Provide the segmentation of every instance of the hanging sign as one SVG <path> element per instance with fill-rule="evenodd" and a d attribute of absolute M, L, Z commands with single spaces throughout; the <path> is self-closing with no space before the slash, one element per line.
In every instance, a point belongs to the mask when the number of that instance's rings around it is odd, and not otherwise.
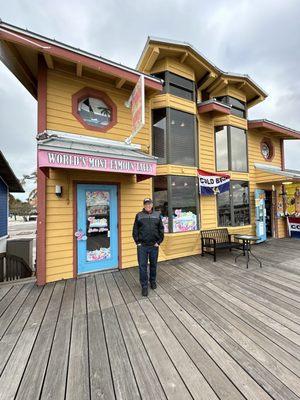
<path fill-rule="evenodd" d="M 225 192 L 230 190 L 230 175 L 219 174 L 198 169 L 199 187 L 199 191 L 200 195 L 214 195 Z"/>
<path fill-rule="evenodd" d="M 140 130 L 141 130 L 145 123 L 145 96 L 144 81 L 144 77 L 145 76 L 141 75 L 129 99 L 125 104 L 128 108 L 131 107 L 132 119 L 132 134 L 124 141 L 128 144 L 130 144 L 132 140 Z"/>

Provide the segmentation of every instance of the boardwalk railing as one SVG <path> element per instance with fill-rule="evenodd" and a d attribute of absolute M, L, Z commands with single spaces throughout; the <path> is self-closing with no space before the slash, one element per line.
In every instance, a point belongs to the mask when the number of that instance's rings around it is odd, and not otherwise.
<path fill-rule="evenodd" d="M 8 254 L 3 252 L 0 256 L 0 282 L 11 281 L 31 277 L 33 274 L 33 272 L 26 262 L 21 258 L 17 256 Z"/>

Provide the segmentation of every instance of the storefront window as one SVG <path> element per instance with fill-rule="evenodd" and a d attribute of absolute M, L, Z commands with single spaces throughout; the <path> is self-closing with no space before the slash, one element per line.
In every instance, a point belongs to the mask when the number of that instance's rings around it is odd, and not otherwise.
<path fill-rule="evenodd" d="M 168 200 L 167 181 L 167 177 L 165 176 L 156 176 L 154 179 L 154 193 L 153 198 L 154 204 L 154 208 L 156 211 L 160 211 L 162 220 L 164 227 L 164 232 L 168 233 L 169 231 L 168 205 Z"/>
<path fill-rule="evenodd" d="M 216 160 L 216 167 L 217 171 L 227 171 L 229 170 L 239 172 L 248 172 L 247 141 L 247 135 L 245 130 L 236 127 L 230 126 L 215 127 Z"/>
<path fill-rule="evenodd" d="M 230 191 L 218 194 L 217 200 L 218 206 L 218 216 L 219 226 L 242 226 L 250 224 L 249 194 L 249 183 L 241 181 L 231 181 L 230 187 Z"/>
<path fill-rule="evenodd" d="M 158 157 L 158 163 L 168 164 L 172 164 L 192 166 L 196 166 L 197 161 L 196 120 L 196 116 L 192 114 L 169 108 L 165 108 L 163 109 L 157 109 L 153 110 L 152 115 L 153 127 L 152 125 L 153 145 L 153 154 Z"/>
<path fill-rule="evenodd" d="M 198 217 L 199 213 L 198 208 L 198 198 L 197 181 L 195 177 L 175 176 L 158 176 L 154 178 L 154 208 L 161 212 L 162 219 L 165 227 L 165 232 L 180 232 L 193 231 L 198 229 Z"/>

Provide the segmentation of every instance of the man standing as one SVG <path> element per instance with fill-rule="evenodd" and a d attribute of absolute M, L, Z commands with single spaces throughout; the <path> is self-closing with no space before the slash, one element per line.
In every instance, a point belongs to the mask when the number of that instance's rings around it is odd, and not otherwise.
<path fill-rule="evenodd" d="M 162 242 L 164 238 L 164 227 L 159 212 L 153 211 L 153 203 L 150 198 L 146 198 L 143 202 L 144 206 L 143 210 L 136 215 L 132 235 L 137 247 L 137 251 L 139 267 L 140 281 L 142 289 L 142 296 L 148 296 L 148 271 L 147 273 L 148 258 L 150 263 L 150 283 L 151 289 L 156 289 L 156 281 L 157 263 L 159 248 L 159 246 Z"/>

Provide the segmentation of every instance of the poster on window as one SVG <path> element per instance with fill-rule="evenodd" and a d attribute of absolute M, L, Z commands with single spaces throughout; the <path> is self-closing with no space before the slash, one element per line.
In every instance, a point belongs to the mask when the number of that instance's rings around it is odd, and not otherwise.
<path fill-rule="evenodd" d="M 230 176 L 223 174 L 219 174 L 198 169 L 199 189 L 199 194 L 205 196 L 214 195 L 225 192 L 230 190 Z"/>

